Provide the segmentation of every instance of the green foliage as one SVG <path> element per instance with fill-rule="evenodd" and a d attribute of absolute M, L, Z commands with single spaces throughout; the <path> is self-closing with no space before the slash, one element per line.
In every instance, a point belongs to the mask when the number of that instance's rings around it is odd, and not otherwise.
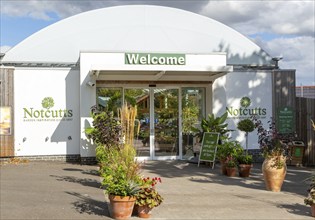
<path fill-rule="evenodd" d="M 241 131 L 245 132 L 246 134 L 245 133 L 246 139 L 246 156 L 248 152 L 248 133 L 254 131 L 255 127 L 255 126 L 254 122 L 250 119 L 245 119 L 240 121 L 239 121 L 237 125 L 237 128 Z"/>
<path fill-rule="evenodd" d="M 295 138 L 293 133 L 285 134 L 280 134 L 277 129 L 275 121 L 271 118 L 271 120 L 267 122 L 269 123 L 268 129 L 264 128 L 261 120 L 257 118 L 253 117 L 253 120 L 255 124 L 255 128 L 257 128 L 258 141 L 262 153 L 265 158 L 274 158 L 274 162 L 272 166 L 278 168 L 276 169 L 281 169 L 285 164 L 285 160 L 282 158 L 286 156 L 286 153 L 289 147 L 288 143 L 293 142 L 291 141 Z"/>
<path fill-rule="evenodd" d="M 182 115 L 182 124 L 183 122 L 182 129 L 184 134 L 187 134 L 191 132 L 192 131 L 192 127 L 198 122 L 198 118 L 199 110 L 197 107 L 198 106 L 187 106 L 183 108 Z"/>
<path fill-rule="evenodd" d="M 206 132 L 216 132 L 220 134 L 220 138 L 221 140 L 226 138 L 226 134 L 232 130 L 227 129 L 228 123 L 225 123 L 226 119 L 227 119 L 228 113 L 226 112 L 220 116 L 216 117 L 215 118 L 214 114 L 210 114 L 208 115 L 208 119 L 204 118 L 201 123 L 201 130 L 199 130 L 199 128 L 194 127 L 193 126 L 192 131 L 196 132 L 198 136 L 202 139 L 203 133 Z"/>
<path fill-rule="evenodd" d="M 116 147 L 120 145 L 120 141 L 122 128 L 119 121 L 113 116 L 113 112 L 109 112 L 109 113 L 103 111 L 101 112 L 94 110 L 92 113 L 93 123 L 93 127 L 85 128 L 85 132 L 90 140 L 91 138 L 97 146 L 106 147 Z"/>
<path fill-rule="evenodd" d="M 124 145 L 119 148 L 103 148 L 103 151 L 99 157 L 101 159 L 100 164 L 100 173 L 103 178 L 102 184 L 105 188 L 105 192 L 108 194 L 123 196 L 134 196 L 140 189 L 138 184 L 140 177 L 140 165 L 135 159 L 136 154 L 136 150 L 132 146 L 128 145 Z"/>
<path fill-rule="evenodd" d="M 153 208 L 158 206 L 163 202 L 163 198 L 157 191 L 155 187 L 158 182 L 162 183 L 161 182 L 161 178 L 157 178 L 157 177 L 151 179 L 148 177 L 140 180 L 141 189 L 140 190 L 135 196 L 136 196 L 136 203 L 134 204 L 141 206 L 147 205 L 149 208 Z"/>
<path fill-rule="evenodd" d="M 252 120 L 248 119 L 244 119 L 240 121 L 239 121 L 237 125 L 237 128 L 241 131 L 248 133 L 254 131 L 255 127 L 255 125 Z"/>
<path fill-rule="evenodd" d="M 311 205 L 315 204 L 315 172 L 313 172 L 312 176 L 307 180 L 310 180 L 310 186 L 308 190 L 307 189 L 308 193 L 308 196 L 304 199 L 304 203 L 307 205 Z"/>
<path fill-rule="evenodd" d="M 122 138 L 121 135 L 122 128 L 119 121 L 113 117 L 113 113 L 100 112 L 96 109 L 92 109 L 93 127 L 85 129 L 85 131 L 89 138 L 93 140 L 96 145 L 96 157 L 100 167 L 99 173 L 103 179 L 102 181 L 102 185 L 105 189 L 105 193 L 113 195 L 124 196 L 134 196 L 140 189 L 138 184 L 140 177 L 140 164 L 135 160 L 136 152 L 135 147 L 121 143 Z"/>
<path fill-rule="evenodd" d="M 246 155 L 242 154 L 238 156 L 237 161 L 238 159 L 238 164 L 244 164 L 248 165 L 252 164 L 253 159 L 252 156 L 253 155 Z"/>
<path fill-rule="evenodd" d="M 232 156 L 230 157 L 237 158 L 238 158 L 240 154 L 241 156 L 243 152 L 243 149 L 239 142 L 238 141 L 234 141 L 226 140 L 220 145 L 218 145 L 217 154 L 218 158 L 221 160 L 226 160 L 226 158 Z"/>
<path fill-rule="evenodd" d="M 236 158 L 232 157 L 233 156 L 228 156 L 225 162 L 226 166 L 227 167 L 232 168 L 237 167 L 238 164 Z"/>
<path fill-rule="evenodd" d="M 163 199 L 161 195 L 153 188 L 144 188 L 137 194 L 136 195 L 136 205 L 142 206 L 146 205 L 150 208 L 153 208 L 158 206 L 162 203 Z"/>

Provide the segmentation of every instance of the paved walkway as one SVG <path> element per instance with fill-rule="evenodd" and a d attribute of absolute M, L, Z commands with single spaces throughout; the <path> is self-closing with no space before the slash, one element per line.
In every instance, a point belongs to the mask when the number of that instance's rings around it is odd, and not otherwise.
<path fill-rule="evenodd" d="M 162 205 L 154 209 L 152 219 L 185 219 L 189 220 L 200 219 L 315 219 L 310 216 L 310 207 L 304 205 L 303 200 L 307 193 L 306 190 L 309 185 L 302 181 L 309 176 L 315 169 L 289 167 L 284 185 L 281 192 L 277 193 L 266 191 L 264 185 L 260 169 L 261 164 L 255 165 L 249 178 L 227 177 L 220 174 L 219 165 L 214 170 L 202 164 L 198 169 L 196 164 L 187 163 L 183 161 L 148 161 L 143 167 L 143 175 L 152 177 L 156 176 L 161 177 L 163 182 L 157 186 L 165 200 Z M 100 188 L 100 179 L 97 174 L 97 166 L 90 166 L 58 162 L 31 162 L 23 164 L 8 164 L 0 166 L 0 219 L 112 219 L 108 217 L 107 200 Z M 140 218 L 132 217 L 132 220 Z"/>

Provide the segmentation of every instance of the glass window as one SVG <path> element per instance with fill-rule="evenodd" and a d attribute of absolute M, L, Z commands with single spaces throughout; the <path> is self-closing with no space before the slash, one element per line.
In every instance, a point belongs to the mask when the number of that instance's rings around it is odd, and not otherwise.
<path fill-rule="evenodd" d="M 182 88 L 182 119 L 183 151 L 183 158 L 186 159 L 194 155 L 195 150 L 194 146 L 197 141 L 195 137 L 193 136 L 191 127 L 199 127 L 203 118 L 205 114 L 205 88 Z"/>
<path fill-rule="evenodd" d="M 97 88 L 97 99 L 96 104 L 97 102 L 97 107 L 101 110 L 106 111 L 108 112 L 113 111 L 115 116 L 119 115 L 118 114 L 118 108 L 121 108 L 122 104 L 122 88 Z"/>

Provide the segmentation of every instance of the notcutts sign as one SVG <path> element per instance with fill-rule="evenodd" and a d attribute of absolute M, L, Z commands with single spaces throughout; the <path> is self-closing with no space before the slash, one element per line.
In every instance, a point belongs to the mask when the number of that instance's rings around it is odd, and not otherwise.
<path fill-rule="evenodd" d="M 267 113 L 267 109 L 263 107 L 251 107 L 251 99 L 248 97 L 242 97 L 240 101 L 240 106 L 242 107 L 236 107 L 232 106 L 226 107 L 227 113 L 228 111 L 228 118 L 241 119 L 250 117 L 254 115 L 259 118 L 266 118 Z"/>
<path fill-rule="evenodd" d="M 29 121 L 27 122 L 34 121 L 71 121 L 73 116 L 73 110 L 71 109 L 66 109 L 54 108 L 54 101 L 52 97 L 46 97 L 41 101 L 42 108 L 35 108 L 31 107 L 27 108 L 23 108 L 23 121 Z"/>

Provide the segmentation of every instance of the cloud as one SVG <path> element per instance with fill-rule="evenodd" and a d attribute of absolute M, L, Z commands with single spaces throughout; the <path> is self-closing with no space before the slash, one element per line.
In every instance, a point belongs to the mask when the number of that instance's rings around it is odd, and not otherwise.
<path fill-rule="evenodd" d="M 297 85 L 303 84 L 304 85 L 315 85 L 315 51 L 314 38 L 309 36 L 298 36 L 300 37 L 284 38 L 285 37 L 278 38 L 268 41 L 264 41 L 262 38 L 258 37 L 252 40 L 261 47 L 268 51 L 271 56 L 281 56 L 284 58 L 279 63 L 280 69 L 296 69 L 296 75 Z"/>
<path fill-rule="evenodd" d="M 263 33 L 265 32 L 269 32 L 277 34 L 291 34 L 313 36 L 314 34 L 314 29 L 315 1 L 222 1 L 210 1 L 203 9 L 200 13 L 206 16 L 213 18 L 234 28 L 243 34 L 248 35 L 259 32 Z"/>
<path fill-rule="evenodd" d="M 137 5 L 141 4 L 152 5 L 158 5 L 179 8 L 190 11 L 192 11 L 197 13 L 209 2 L 204 0 L 186 1 L 171 0 L 167 1 L 147 0 L 148 1 L 142 0 L 123 0 L 101 1 L 89 1 L 85 0 L 81 1 L 64 1 L 38 0 L 29 1 L 21 0 L 15 0 L 13 1 L 3 1 L 2 6 L 1 13 L 8 16 L 23 17 L 31 17 L 35 19 L 51 20 L 55 16 L 61 19 L 67 17 L 83 12 L 95 9 L 106 7 L 122 5 Z"/>

